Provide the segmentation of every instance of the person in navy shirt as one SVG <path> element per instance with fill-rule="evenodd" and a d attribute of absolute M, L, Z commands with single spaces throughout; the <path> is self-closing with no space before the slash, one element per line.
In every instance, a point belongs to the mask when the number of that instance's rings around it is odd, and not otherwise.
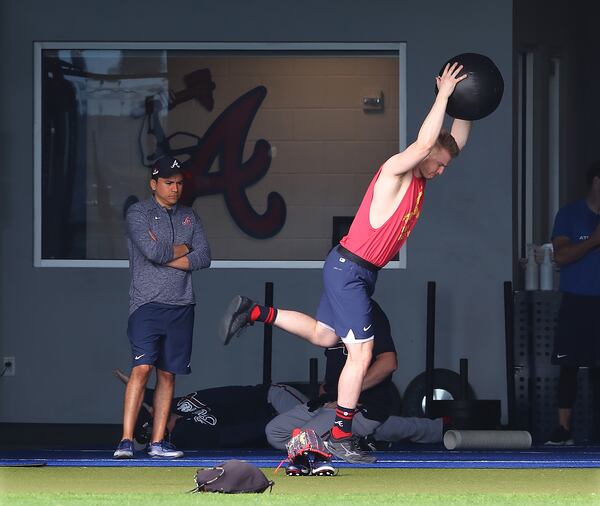
<path fill-rule="evenodd" d="M 578 368 L 584 366 L 597 368 L 600 364 L 600 160 L 589 167 L 586 175 L 587 189 L 586 197 L 560 209 L 556 215 L 552 236 L 554 252 L 554 260 L 560 267 L 560 288 L 562 298 L 559 312 L 552 359 L 552 363 L 560 366 L 560 372 L 558 390 L 559 414 L 559 425 L 550 436 L 546 444 L 555 445 L 572 445 L 571 419 L 572 409 L 576 397 Z"/>

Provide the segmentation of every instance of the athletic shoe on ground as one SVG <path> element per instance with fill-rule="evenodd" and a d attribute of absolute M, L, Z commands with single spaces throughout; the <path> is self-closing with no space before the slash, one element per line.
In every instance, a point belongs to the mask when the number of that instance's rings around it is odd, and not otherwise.
<path fill-rule="evenodd" d="M 114 458 L 120 459 L 124 459 L 133 458 L 134 454 L 134 446 L 133 441 L 128 439 L 123 439 L 119 444 L 113 455 Z"/>
<path fill-rule="evenodd" d="M 545 443 L 545 445 L 563 446 L 567 446 L 574 445 L 574 440 L 573 440 L 571 431 L 566 429 L 562 426 L 559 425 L 550 435 L 548 439 Z"/>
<path fill-rule="evenodd" d="M 310 468 L 306 466 L 299 464 L 294 464 L 290 463 L 286 468 L 286 476 L 308 476 L 310 473 Z"/>
<path fill-rule="evenodd" d="M 380 441 L 373 438 L 373 436 L 365 436 L 358 439 L 358 444 L 361 449 L 365 451 L 378 451 L 390 449 L 391 443 L 387 441 Z"/>
<path fill-rule="evenodd" d="M 330 453 L 339 458 L 349 463 L 358 464 L 367 464 L 376 462 L 377 459 L 361 449 L 356 438 L 354 437 L 350 437 L 337 440 L 330 435 L 324 442 L 325 446 Z"/>
<path fill-rule="evenodd" d="M 250 309 L 256 304 L 252 300 L 246 297 L 238 295 L 232 299 L 223 316 L 220 326 L 219 331 L 221 339 L 224 345 L 227 345 L 233 337 L 238 335 L 244 328 L 252 323 L 250 320 L 249 316 Z"/>
<path fill-rule="evenodd" d="M 321 460 L 312 462 L 311 469 L 311 476 L 332 476 L 336 474 L 336 471 L 332 464 L 331 460 L 329 459 L 327 460 Z"/>
<path fill-rule="evenodd" d="M 148 446 L 148 452 L 149 456 L 153 457 L 170 458 L 179 458 L 184 455 L 182 451 L 176 449 L 175 446 L 168 442 L 163 440 L 163 441 L 152 443 Z"/>

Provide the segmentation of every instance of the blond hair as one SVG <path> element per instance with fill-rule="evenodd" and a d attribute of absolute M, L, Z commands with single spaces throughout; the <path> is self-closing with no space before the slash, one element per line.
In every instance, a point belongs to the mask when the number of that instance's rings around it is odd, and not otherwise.
<path fill-rule="evenodd" d="M 437 140 L 436 144 L 440 147 L 446 150 L 450 155 L 453 158 L 457 157 L 460 153 L 460 150 L 454 138 L 451 133 L 444 129 L 442 129 L 439 134 Z"/>

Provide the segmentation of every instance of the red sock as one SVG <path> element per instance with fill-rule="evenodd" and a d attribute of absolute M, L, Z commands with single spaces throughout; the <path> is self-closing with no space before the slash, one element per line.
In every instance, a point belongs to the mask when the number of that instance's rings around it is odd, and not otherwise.
<path fill-rule="evenodd" d="M 338 404 L 336 411 L 336 416 L 332 430 L 331 428 L 331 433 L 334 439 L 341 439 L 349 437 L 352 435 L 352 421 L 355 414 L 355 409 L 344 408 Z"/>
<path fill-rule="evenodd" d="M 262 322 L 266 324 L 272 324 L 277 316 L 277 309 L 270 307 L 266 306 L 262 306 L 258 305 L 254 305 L 250 311 L 250 321 L 253 322 L 257 321 Z"/>

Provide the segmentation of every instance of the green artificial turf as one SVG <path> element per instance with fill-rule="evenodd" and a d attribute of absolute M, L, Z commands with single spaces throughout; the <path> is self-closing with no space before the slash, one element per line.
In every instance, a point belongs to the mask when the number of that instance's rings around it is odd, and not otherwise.
<path fill-rule="evenodd" d="M 600 469 L 512 469 L 500 470 L 470 469 L 342 469 L 337 477 L 286 477 L 282 469 L 275 476 L 272 469 L 263 469 L 268 478 L 275 481 L 272 493 L 234 495 L 212 494 L 186 494 L 194 485 L 194 468 L 78 468 L 62 467 L 16 468 L 0 468 L 0 504 L 30 505 L 105 505 L 112 504 L 137 506 L 148 505 L 242 504 L 331 505 L 431 504 L 442 505 L 467 504 L 600 504 Z"/>

